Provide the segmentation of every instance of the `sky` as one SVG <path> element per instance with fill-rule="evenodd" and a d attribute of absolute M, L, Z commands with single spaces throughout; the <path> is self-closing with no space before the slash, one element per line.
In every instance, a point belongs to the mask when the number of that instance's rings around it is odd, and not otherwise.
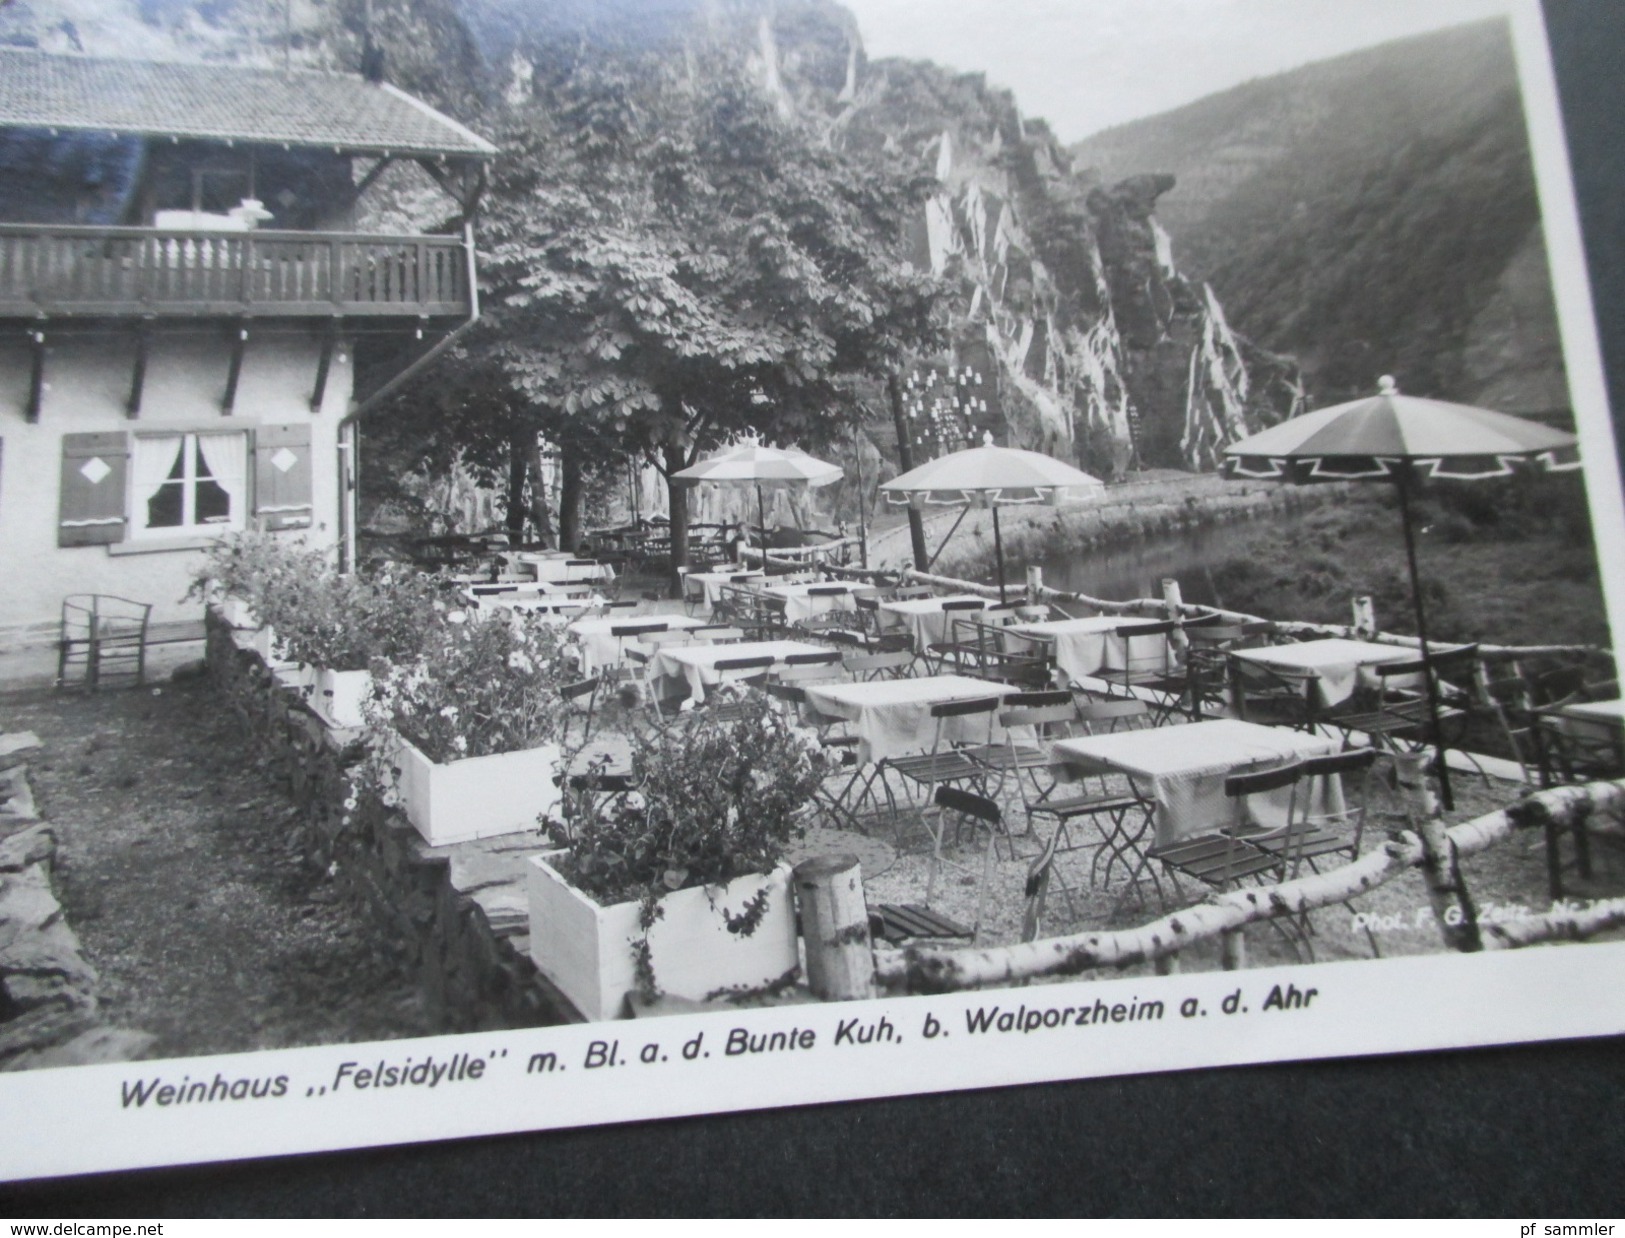
<path fill-rule="evenodd" d="M 1048 120 L 1059 139 L 1069 143 L 1124 122 L 1168 110 L 1246 81 L 1401 37 L 1503 14 L 1514 0 L 840 0 L 855 14 L 868 55 L 927 59 L 963 71 L 986 71 L 991 84 L 1012 88 L 1022 114 Z"/>

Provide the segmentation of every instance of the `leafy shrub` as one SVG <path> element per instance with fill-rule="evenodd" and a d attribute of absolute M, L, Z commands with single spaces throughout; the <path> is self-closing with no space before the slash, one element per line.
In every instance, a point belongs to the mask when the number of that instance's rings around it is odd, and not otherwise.
<path fill-rule="evenodd" d="M 532 614 L 465 610 L 431 599 L 426 627 L 418 636 L 420 646 L 410 659 L 396 662 L 380 656 L 371 663 L 374 684 L 368 719 L 376 729 L 394 730 L 435 762 L 532 749 L 560 739 L 568 707 L 559 690 L 572 676 L 561 631 Z"/>
<path fill-rule="evenodd" d="M 702 708 L 684 725 L 632 733 L 632 769 L 636 792 L 616 799 L 576 823 L 569 854 L 555 866 L 573 883 L 603 905 L 643 898 L 649 906 L 668 891 L 723 884 L 743 875 L 771 870 L 800 831 L 800 817 L 828 771 L 814 734 L 792 725 L 765 697 L 753 694 L 743 701 L 743 716 L 733 721 L 710 717 Z"/>

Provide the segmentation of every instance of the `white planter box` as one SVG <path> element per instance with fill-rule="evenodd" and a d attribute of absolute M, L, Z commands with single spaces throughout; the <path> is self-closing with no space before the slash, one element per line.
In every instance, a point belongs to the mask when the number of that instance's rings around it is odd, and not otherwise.
<path fill-rule="evenodd" d="M 762 988 L 797 968 L 799 959 L 787 864 L 767 874 L 745 875 L 721 887 L 683 889 L 660 899 L 664 913 L 647 932 L 656 984 L 667 995 L 699 1000 L 726 988 Z M 548 861 L 559 851 L 530 857 L 529 891 L 531 955 L 539 970 L 571 1000 L 589 1021 L 612 1019 L 620 1016 L 626 996 L 636 989 L 632 944 L 642 938 L 636 901 L 603 907 L 566 882 Z M 729 932 L 721 910 L 737 916 L 764 887 L 770 891 L 766 914 L 749 937 Z"/>
<path fill-rule="evenodd" d="M 262 627 L 251 605 L 242 599 L 232 595 L 226 595 L 219 600 L 218 612 L 223 622 L 235 629 L 254 629 Z"/>
<path fill-rule="evenodd" d="M 308 696 L 311 706 L 323 721 L 338 729 L 358 728 L 366 724 L 362 708 L 372 689 L 372 678 L 369 670 L 340 671 L 318 668 Z"/>
<path fill-rule="evenodd" d="M 308 665 L 289 662 L 268 663 L 271 667 L 274 681 L 278 687 L 293 689 L 308 697 L 307 689 L 314 689 L 317 673 L 316 669 Z"/>
<path fill-rule="evenodd" d="M 428 843 L 438 846 L 492 836 L 538 830 L 538 816 L 556 806 L 561 792 L 554 780 L 561 749 L 556 743 L 522 751 L 474 757 L 446 764 L 431 761 L 405 739 L 399 739 L 394 758 L 398 769 L 397 792 L 408 818 Z"/>

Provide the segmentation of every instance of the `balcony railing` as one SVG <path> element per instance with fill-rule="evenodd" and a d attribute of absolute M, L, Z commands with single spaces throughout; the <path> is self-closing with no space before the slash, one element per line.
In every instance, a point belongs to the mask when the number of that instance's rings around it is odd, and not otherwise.
<path fill-rule="evenodd" d="M 280 231 L 216 232 L 0 224 L 0 315 L 327 315 L 457 316 L 469 312 L 468 255 L 461 238 L 444 236 L 392 236 Z"/>

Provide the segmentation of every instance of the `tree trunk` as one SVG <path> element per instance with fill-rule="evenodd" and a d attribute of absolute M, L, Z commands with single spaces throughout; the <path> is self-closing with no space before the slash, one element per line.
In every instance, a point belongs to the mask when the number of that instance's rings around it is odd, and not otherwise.
<path fill-rule="evenodd" d="M 506 502 L 506 526 L 511 543 L 517 544 L 522 541 L 527 511 L 524 499 L 524 491 L 531 447 L 530 436 L 517 429 L 511 432 L 509 440 L 508 487 Z"/>
<path fill-rule="evenodd" d="M 905 473 L 914 467 L 913 455 L 908 434 L 901 393 L 901 386 L 896 374 L 887 377 L 887 391 L 898 442 L 899 464 Z M 909 506 L 907 513 L 915 571 L 928 571 L 930 560 L 920 512 L 914 507 Z"/>
<path fill-rule="evenodd" d="M 559 541 L 560 548 L 574 552 L 580 546 L 582 539 L 582 527 L 583 481 L 580 455 L 575 447 L 562 445 L 560 460 L 561 482 L 558 517 Z"/>
<path fill-rule="evenodd" d="M 669 582 L 671 598 L 682 597 L 682 583 L 678 568 L 688 565 L 688 487 L 671 479 L 672 474 L 686 467 L 688 463 L 683 447 L 677 441 L 669 441 L 663 446 L 664 469 L 667 478 L 669 505 L 671 552 Z"/>

